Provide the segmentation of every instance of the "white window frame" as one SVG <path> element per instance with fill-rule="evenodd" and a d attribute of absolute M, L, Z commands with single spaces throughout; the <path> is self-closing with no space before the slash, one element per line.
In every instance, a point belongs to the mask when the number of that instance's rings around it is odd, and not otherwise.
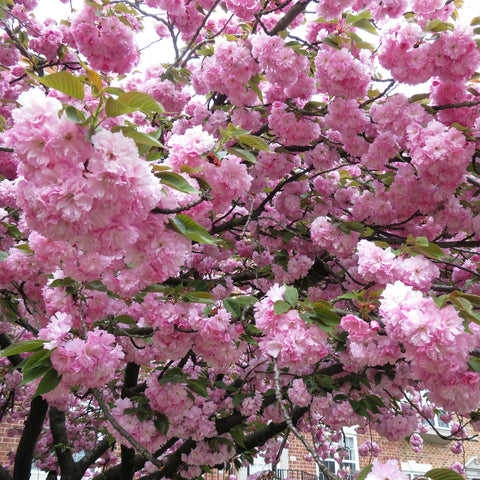
<path fill-rule="evenodd" d="M 353 465 L 352 473 L 360 471 L 359 457 L 358 452 L 357 434 L 355 428 L 356 427 L 344 427 L 343 432 L 345 438 L 352 439 L 353 446 L 350 450 L 350 455 L 351 457 L 353 452 L 353 459 L 346 459 L 340 464 L 332 458 L 328 458 L 323 461 L 326 462 L 333 462 L 335 472 L 331 472 L 335 474 L 343 467 L 348 466 L 352 467 Z M 317 476 L 321 476 L 319 470 L 317 464 Z"/>
<path fill-rule="evenodd" d="M 423 477 L 428 471 L 432 469 L 432 465 L 428 464 L 423 464 L 410 460 L 406 462 L 401 462 L 401 468 L 402 472 L 409 476 L 409 480 L 413 480 L 418 477 Z"/>

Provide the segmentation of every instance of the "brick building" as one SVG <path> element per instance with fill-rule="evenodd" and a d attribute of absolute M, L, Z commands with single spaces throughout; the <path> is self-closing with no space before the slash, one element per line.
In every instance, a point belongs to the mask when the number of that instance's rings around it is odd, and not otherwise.
<path fill-rule="evenodd" d="M 449 442 L 442 440 L 433 432 L 423 435 L 424 441 L 423 451 L 419 453 L 414 452 L 407 441 L 391 442 L 380 436 L 375 432 L 367 435 L 355 433 L 354 429 L 345 429 L 345 441 L 351 455 L 344 460 L 344 464 L 349 466 L 355 471 L 359 471 L 373 460 L 368 457 L 358 457 L 358 446 L 370 439 L 376 442 L 383 450 L 378 460 L 383 461 L 393 458 L 398 460 L 401 464 L 402 470 L 409 475 L 411 479 L 426 472 L 432 468 L 445 467 L 457 462 L 463 463 L 466 468 L 466 476 L 468 480 L 480 480 L 480 443 L 477 439 L 464 442 L 465 454 L 456 455 L 451 452 Z M 289 438 L 290 447 L 284 450 L 278 466 L 279 476 L 293 480 L 321 480 L 315 462 L 305 460 L 307 453 L 302 443 L 291 434 Z M 8 453 L 15 450 L 19 438 L 9 435 L 12 424 L 0 424 L 0 465 L 6 466 L 8 462 Z M 251 467 L 243 469 L 237 473 L 238 480 L 245 480 L 249 474 L 264 470 L 268 470 L 269 466 L 264 464 L 260 456 Z M 208 475 L 208 480 L 216 480 L 228 477 L 228 472 L 219 472 L 214 475 Z M 332 459 L 325 462 L 331 471 L 335 472 L 340 467 Z M 39 480 L 45 478 L 44 473 L 33 470 L 31 480 Z M 445 428 L 443 433 L 448 434 L 450 429 Z"/>

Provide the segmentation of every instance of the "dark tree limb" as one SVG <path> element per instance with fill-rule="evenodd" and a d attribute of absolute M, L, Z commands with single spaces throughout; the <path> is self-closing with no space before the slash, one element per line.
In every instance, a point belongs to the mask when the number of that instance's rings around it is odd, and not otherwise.
<path fill-rule="evenodd" d="M 4 467 L 0 465 L 0 480 L 12 480 L 12 478 L 10 474 Z"/>
<path fill-rule="evenodd" d="M 88 451 L 84 457 L 77 462 L 77 470 L 80 476 L 83 477 L 84 473 L 90 468 L 95 461 L 99 458 L 109 449 L 111 445 L 107 437 L 106 437 L 96 444 L 92 449 Z"/>
<path fill-rule="evenodd" d="M 285 15 L 285 16 L 281 18 L 275 26 L 269 33 L 269 35 L 276 35 L 280 32 L 284 30 L 294 21 L 297 16 L 305 10 L 307 6 L 310 2 L 310 0 L 306 0 L 308 1 L 299 2 L 294 5 Z"/>
<path fill-rule="evenodd" d="M 74 480 L 81 477 L 78 476 L 78 470 L 69 447 L 70 441 L 69 441 L 65 424 L 65 413 L 54 407 L 50 407 L 49 413 L 50 429 L 55 447 L 55 451 L 60 469 L 61 475 L 61 480 Z"/>
<path fill-rule="evenodd" d="M 38 396 L 32 400 L 29 413 L 26 419 L 23 431 L 17 448 L 13 475 L 14 480 L 29 480 L 34 450 L 43 425 L 45 420 L 48 408 L 48 404 L 42 397 Z"/>
<path fill-rule="evenodd" d="M 5 333 L 1 333 L 0 336 L 0 345 L 1 349 L 5 349 L 6 348 L 12 344 L 10 339 Z M 23 358 L 18 354 L 14 355 L 12 355 L 7 357 L 11 364 L 15 366 L 18 366 L 23 360 Z"/>
<path fill-rule="evenodd" d="M 122 480 L 133 480 L 135 472 L 135 450 L 132 448 L 125 445 L 121 445 L 121 473 L 119 478 Z M 136 363 L 129 362 L 126 367 L 123 385 L 121 395 L 122 398 L 127 398 L 129 389 L 134 387 L 137 385 L 140 368 Z"/>

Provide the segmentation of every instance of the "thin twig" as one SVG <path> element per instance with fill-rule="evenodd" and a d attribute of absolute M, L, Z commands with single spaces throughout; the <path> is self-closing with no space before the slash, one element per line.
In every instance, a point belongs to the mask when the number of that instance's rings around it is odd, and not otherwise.
<path fill-rule="evenodd" d="M 310 444 L 294 425 L 292 419 L 288 413 L 283 402 L 280 384 L 280 373 L 277 361 L 275 358 L 273 362 L 274 374 L 275 396 L 279 404 L 286 422 L 289 428 L 294 434 L 303 444 L 307 450 L 313 457 L 323 475 L 329 480 L 339 480 L 339 477 L 331 473 L 325 465 L 315 449 Z"/>
<path fill-rule="evenodd" d="M 147 450 L 135 440 L 135 438 L 130 434 L 118 423 L 109 410 L 106 404 L 103 399 L 101 392 L 97 389 L 94 389 L 93 394 L 98 404 L 106 418 L 110 422 L 114 429 L 118 431 L 139 453 L 141 455 L 157 467 L 157 468 L 161 469 L 165 466 L 160 462 Z"/>

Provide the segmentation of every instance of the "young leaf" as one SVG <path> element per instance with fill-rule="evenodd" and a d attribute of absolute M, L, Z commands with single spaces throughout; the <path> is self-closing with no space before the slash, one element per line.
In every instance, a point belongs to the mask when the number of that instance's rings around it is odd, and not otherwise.
<path fill-rule="evenodd" d="M 83 101 L 84 96 L 84 85 L 79 78 L 66 71 L 60 71 L 43 77 L 39 77 L 32 74 L 30 75 L 44 85 Z"/>
<path fill-rule="evenodd" d="M 298 292 L 296 288 L 290 286 L 286 286 L 285 288 L 285 292 L 283 296 L 286 302 L 294 308 L 296 308 L 298 301 Z"/>
<path fill-rule="evenodd" d="M 66 116 L 69 121 L 76 123 L 82 123 L 86 120 L 85 114 L 76 108 L 70 105 L 68 105 L 65 110 Z"/>
<path fill-rule="evenodd" d="M 141 145 L 153 146 L 161 148 L 165 147 L 159 142 L 159 141 L 153 138 L 148 134 L 140 132 L 133 128 L 122 128 L 122 132 L 124 136 L 131 138 L 138 144 Z"/>
<path fill-rule="evenodd" d="M 122 94 L 117 97 L 117 101 L 123 105 L 131 108 L 135 111 L 140 111 L 144 113 L 150 113 L 154 112 L 159 113 L 163 113 L 165 112 L 163 108 L 154 98 L 147 94 L 141 92 L 135 91 L 131 91 Z"/>
<path fill-rule="evenodd" d="M 187 384 L 188 388 L 199 395 L 206 398 L 209 398 L 208 391 L 207 391 L 205 383 L 200 379 L 188 379 Z"/>
<path fill-rule="evenodd" d="M 198 194 L 201 192 L 190 185 L 185 178 L 178 174 L 174 172 L 166 171 L 160 171 L 155 173 L 155 177 L 156 176 L 161 179 L 162 183 L 170 187 L 182 192 L 192 194 Z"/>
<path fill-rule="evenodd" d="M 239 142 L 250 147 L 267 152 L 271 152 L 269 145 L 261 138 L 253 135 L 240 135 L 237 137 Z"/>
<path fill-rule="evenodd" d="M 52 366 L 45 374 L 39 384 L 37 388 L 34 396 L 42 395 L 49 392 L 53 390 L 57 387 L 61 380 L 62 376 L 58 374 L 58 373 Z"/>
<path fill-rule="evenodd" d="M 217 243 L 217 240 L 210 235 L 207 230 L 198 224 L 188 216 L 183 214 L 177 214 L 174 218 L 170 219 L 170 223 L 174 228 L 176 230 L 191 240 L 199 243 L 203 243 L 213 245 Z"/>
<path fill-rule="evenodd" d="M 424 474 L 424 476 L 432 479 L 433 480 L 464 480 L 464 477 L 456 472 L 447 468 L 437 468 L 429 471 Z"/>
<path fill-rule="evenodd" d="M 109 96 L 106 101 L 105 112 L 108 117 L 114 117 L 134 112 L 136 109 L 123 104 L 117 100 Z"/>
<path fill-rule="evenodd" d="M 366 18 L 362 18 L 353 23 L 353 26 L 364 30 L 375 35 L 379 35 L 378 34 L 374 26 L 370 20 Z"/>
<path fill-rule="evenodd" d="M 356 478 L 356 480 L 365 480 L 365 479 L 370 472 L 372 471 L 373 465 L 371 464 L 369 464 L 362 469 Z"/>
<path fill-rule="evenodd" d="M 239 157 L 248 162 L 254 164 L 259 164 L 256 160 L 254 155 L 250 152 L 246 150 L 233 147 L 232 147 L 225 150 L 229 153 Z"/>
<path fill-rule="evenodd" d="M 157 412 L 155 417 L 153 421 L 156 428 L 159 433 L 163 435 L 166 435 L 169 429 L 169 421 L 168 417 L 164 414 L 159 412 Z"/>
<path fill-rule="evenodd" d="M 46 340 L 28 340 L 13 344 L 6 348 L 1 351 L 1 356 L 6 357 L 12 356 L 17 354 L 31 352 L 35 352 L 43 348 L 43 346 Z"/>
<path fill-rule="evenodd" d="M 285 301 L 279 300 L 274 303 L 274 314 L 277 315 L 284 313 L 290 310 L 291 306 L 290 304 Z"/>

